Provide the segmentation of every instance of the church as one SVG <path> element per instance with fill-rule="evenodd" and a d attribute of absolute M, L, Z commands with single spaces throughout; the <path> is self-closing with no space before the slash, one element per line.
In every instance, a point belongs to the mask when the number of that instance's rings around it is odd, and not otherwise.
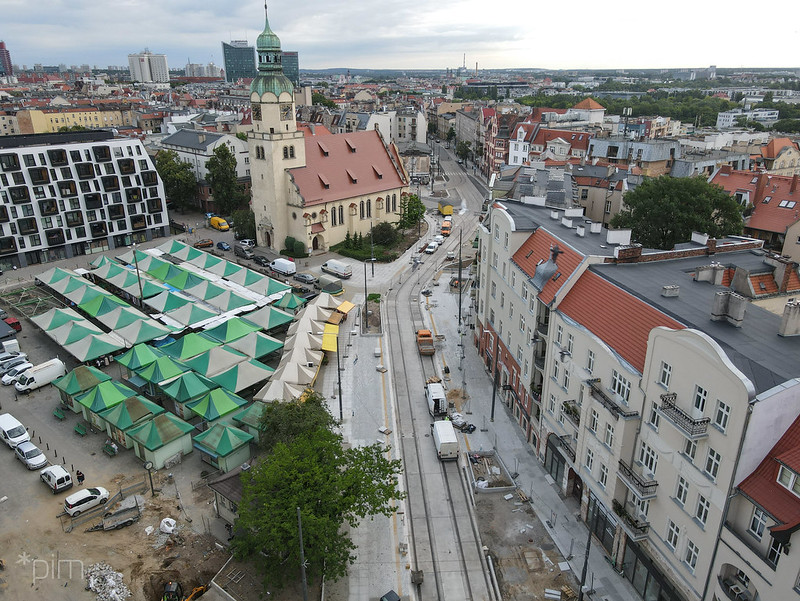
<path fill-rule="evenodd" d="M 395 223 L 399 221 L 402 195 L 407 194 L 409 179 L 395 145 L 386 143 L 377 130 L 340 134 L 316 134 L 313 127 L 297 127 L 293 84 L 282 72 L 280 38 L 271 30 L 267 16 L 264 30 L 257 38 L 258 73 L 251 85 L 251 99 L 253 129 L 248 136 L 252 190 L 252 206 L 255 216 L 258 244 L 276 251 L 282 250 L 287 236 L 305 242 L 309 252 L 324 251 L 345 239 L 347 233 L 368 236 L 371 227 L 383 222 Z"/>

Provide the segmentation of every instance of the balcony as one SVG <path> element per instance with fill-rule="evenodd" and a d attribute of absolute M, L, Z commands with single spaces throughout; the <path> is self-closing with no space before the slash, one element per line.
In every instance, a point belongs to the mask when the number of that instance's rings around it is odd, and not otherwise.
<path fill-rule="evenodd" d="M 656 491 L 658 484 L 657 480 L 647 479 L 643 476 L 633 471 L 632 467 L 620 459 L 619 464 L 619 470 L 617 474 L 618 478 L 638 497 L 643 500 L 651 499 L 656 497 Z"/>
<path fill-rule="evenodd" d="M 599 401 L 604 407 L 614 414 L 616 419 L 622 416 L 624 420 L 636 417 L 639 415 L 638 411 L 634 411 L 626 410 L 619 406 L 605 391 L 599 378 L 596 378 L 585 381 L 589 386 L 592 397 Z"/>
<path fill-rule="evenodd" d="M 544 336 L 547 336 L 549 325 L 549 320 L 547 321 L 537 321 L 536 331 Z"/>
<path fill-rule="evenodd" d="M 570 422 L 571 422 L 576 429 L 580 429 L 580 423 L 581 407 L 573 401 L 565 401 L 562 405 L 562 412 L 565 418 Z"/>
<path fill-rule="evenodd" d="M 620 522 L 629 539 L 635 541 L 639 541 L 645 539 L 649 531 L 650 524 L 646 520 L 638 519 L 629 513 L 626 506 L 624 506 L 618 501 L 615 498 L 612 502 L 613 511 L 621 518 Z"/>
<path fill-rule="evenodd" d="M 723 579 L 721 576 L 718 576 L 718 590 L 721 590 L 730 601 L 751 601 L 755 598 L 751 592 L 739 581 L 732 577 Z"/>
<path fill-rule="evenodd" d="M 545 357 L 544 355 L 540 356 L 534 356 L 534 361 L 535 367 L 541 371 L 543 371 L 545 366 Z"/>
<path fill-rule="evenodd" d="M 564 435 L 556 438 L 559 445 L 571 460 L 574 463 L 576 460 L 576 452 L 573 446 L 573 440 L 572 436 Z"/>
<path fill-rule="evenodd" d="M 661 406 L 657 406 L 657 410 L 683 433 L 683 435 L 692 440 L 697 440 L 706 437 L 710 418 L 695 419 L 686 412 L 676 405 L 676 393 L 661 394 Z"/>

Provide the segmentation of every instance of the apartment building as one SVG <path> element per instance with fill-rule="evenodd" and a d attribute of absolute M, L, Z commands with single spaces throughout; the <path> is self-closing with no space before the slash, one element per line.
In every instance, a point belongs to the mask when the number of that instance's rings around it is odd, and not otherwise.
<path fill-rule="evenodd" d="M 656 177 L 670 173 L 675 160 L 681 158 L 681 146 L 678 141 L 664 140 L 655 140 L 633 141 L 618 137 L 609 138 L 594 138 L 590 141 L 587 158 L 597 159 L 614 164 L 640 167 L 643 175 L 650 177 Z"/>
<path fill-rule="evenodd" d="M 33 109 L 23 109 L 16 111 L 16 118 L 18 126 L 18 132 L 22 134 L 38 134 L 58 132 L 62 128 L 68 128 L 77 126 L 91 129 L 133 126 L 137 125 L 137 114 L 135 108 L 128 106 L 105 106 L 101 107 L 72 107 Z"/>
<path fill-rule="evenodd" d="M 128 54 L 129 69 L 131 80 L 135 82 L 150 83 L 169 83 L 169 72 L 166 54 L 155 54 L 146 49 L 142 53 Z"/>
<path fill-rule="evenodd" d="M 109 131 L 89 131 L 41 135 L 0 137 L 0 266 L 5 269 L 30 265 L 86 254 L 99 253 L 166 235 L 169 229 L 163 184 L 141 142 L 133 139 L 115 139 Z"/>
<path fill-rule="evenodd" d="M 755 121 L 767 126 L 771 125 L 779 119 L 779 111 L 776 109 L 760 109 L 746 110 L 739 108 L 718 113 L 716 125 L 717 129 L 730 128 L 738 125 L 740 119 L 747 121 Z"/>
<path fill-rule="evenodd" d="M 475 339 L 488 371 L 499 378 L 502 398 L 555 485 L 574 500 L 609 560 L 645 599 L 686 601 L 712 598 L 721 572 L 728 581 L 730 569 L 715 568 L 718 539 L 730 513 L 729 499 L 743 465 L 755 466 L 751 457 L 775 443 L 782 432 L 765 432 L 767 422 L 789 424 L 800 414 L 800 387 L 793 385 L 800 348 L 800 304 L 789 302 L 782 316 L 750 303 L 763 278 L 793 295 L 800 291 L 797 264 L 763 253 L 759 240 L 737 237 L 715 240 L 699 234 L 673 251 L 645 252 L 630 241 L 630 231 L 612 231 L 584 218 L 582 209 L 560 209 L 514 201 L 495 201 L 479 229 L 479 261 Z M 770 541 L 764 541 L 763 556 L 769 559 Z"/>

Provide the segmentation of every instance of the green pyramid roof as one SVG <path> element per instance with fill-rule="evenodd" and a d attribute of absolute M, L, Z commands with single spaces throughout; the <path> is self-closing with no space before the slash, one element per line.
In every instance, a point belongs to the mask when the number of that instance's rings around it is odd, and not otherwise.
<path fill-rule="evenodd" d="M 98 296 L 86 302 L 79 304 L 79 308 L 91 316 L 96 317 L 110 312 L 122 306 L 129 306 L 125 302 L 113 295 L 106 295 L 102 296 Z"/>
<path fill-rule="evenodd" d="M 209 267 L 215 266 L 219 264 L 225 260 L 208 253 L 203 252 L 200 256 L 191 259 L 186 261 L 200 268 L 208 270 Z"/>
<path fill-rule="evenodd" d="M 99 384 L 87 392 L 77 397 L 76 400 L 91 411 L 97 413 L 114 406 L 127 398 L 136 394 L 133 390 L 121 383 L 112 380 L 108 380 Z"/>
<path fill-rule="evenodd" d="M 127 306 L 119 306 L 113 310 L 103 315 L 99 320 L 105 325 L 115 331 L 128 326 L 133 323 L 142 321 L 146 319 L 144 315 L 131 307 Z"/>
<path fill-rule="evenodd" d="M 205 333 L 215 339 L 225 343 L 241 338 L 250 333 L 261 330 L 261 327 L 241 318 L 235 317 L 228 320 L 218 326 L 205 331 Z"/>
<path fill-rule="evenodd" d="M 49 287 L 64 296 L 76 290 L 84 288 L 90 283 L 88 280 L 81 277 L 73 276 L 66 277 L 50 284 Z"/>
<path fill-rule="evenodd" d="M 136 395 L 128 398 L 113 407 L 100 412 L 99 416 L 117 428 L 124 431 L 149 419 L 165 412 L 164 408 L 141 396 Z"/>
<path fill-rule="evenodd" d="M 129 344 L 134 344 L 146 342 L 166 336 L 170 334 L 171 330 L 165 326 L 149 318 L 145 318 L 124 327 L 115 329 L 115 333 L 121 337 Z"/>
<path fill-rule="evenodd" d="M 72 309 L 53 308 L 46 312 L 31 318 L 31 321 L 37 325 L 41 329 L 46 332 L 56 329 L 71 321 L 80 321 L 85 319 Z"/>
<path fill-rule="evenodd" d="M 86 303 L 98 296 L 108 296 L 108 293 L 104 290 L 98 287 L 92 285 L 87 281 L 85 286 L 70 293 L 64 294 L 69 300 L 78 305 Z"/>
<path fill-rule="evenodd" d="M 69 345 L 64 346 L 64 349 L 81 362 L 90 361 L 109 354 L 124 348 L 124 344 L 109 336 L 104 334 L 95 334 L 86 337 Z"/>
<path fill-rule="evenodd" d="M 269 277 L 269 284 L 267 290 L 267 295 L 273 294 L 291 289 L 291 286 L 279 281 Z"/>
<path fill-rule="evenodd" d="M 232 426 L 218 423 L 213 425 L 207 430 L 193 437 L 195 447 L 201 450 L 209 450 L 213 454 L 221 457 L 225 457 L 241 447 L 252 441 L 254 437 L 250 434 Z"/>
<path fill-rule="evenodd" d="M 166 242 L 158 247 L 158 249 L 165 253 L 174 255 L 177 252 L 183 249 L 190 248 L 190 246 L 178 240 L 173 239 Z"/>
<path fill-rule="evenodd" d="M 162 289 L 162 291 L 156 296 L 148 300 L 147 304 L 163 314 L 181 307 L 192 302 L 191 300 L 183 296 Z"/>
<path fill-rule="evenodd" d="M 260 421 L 266 408 L 266 404 L 260 401 L 256 401 L 233 416 L 234 421 L 245 424 L 254 428 L 260 427 Z"/>
<path fill-rule="evenodd" d="M 211 266 L 207 269 L 209 272 L 213 273 L 222 277 L 227 277 L 243 269 L 240 265 L 224 260 L 222 263 Z"/>
<path fill-rule="evenodd" d="M 57 267 L 55 267 L 38 275 L 37 279 L 42 282 L 49 285 L 59 281 L 68 276 L 76 276 L 75 272 Z"/>
<path fill-rule="evenodd" d="M 244 361 L 249 357 L 224 345 L 220 345 L 187 360 L 186 363 L 191 369 L 207 377 L 229 368 L 237 363 Z"/>
<path fill-rule="evenodd" d="M 241 397 L 220 387 L 211 391 L 199 399 L 188 404 L 185 406 L 207 421 L 213 421 L 234 411 L 247 404 L 247 401 Z"/>
<path fill-rule="evenodd" d="M 188 304 L 168 312 L 167 316 L 184 325 L 190 326 L 218 316 L 218 313 L 213 312 L 198 304 Z"/>
<path fill-rule="evenodd" d="M 64 376 L 55 381 L 53 385 L 67 394 L 73 396 L 86 391 L 94 387 L 103 382 L 110 380 L 111 377 L 98 369 L 90 366 L 81 365 L 76 368 Z"/>
<path fill-rule="evenodd" d="M 230 391 L 239 392 L 257 384 L 264 382 L 273 374 L 275 370 L 253 359 L 241 362 L 220 373 L 211 376 L 211 379 L 216 382 L 222 387 Z"/>
<path fill-rule="evenodd" d="M 168 443 L 194 430 L 193 426 L 187 423 L 170 413 L 166 412 L 141 425 L 134 428 L 127 433 L 128 436 L 139 442 L 149 450 L 154 451 L 162 447 Z"/>
<path fill-rule="evenodd" d="M 284 346 L 283 342 L 267 335 L 262 332 L 253 332 L 243 337 L 228 343 L 229 347 L 239 351 L 253 358 L 259 358 L 276 351 L 280 349 Z"/>
<path fill-rule="evenodd" d="M 186 402 L 197 398 L 218 387 L 218 384 L 207 378 L 193 371 L 188 371 L 177 378 L 160 387 L 164 394 L 179 402 Z"/>
<path fill-rule="evenodd" d="M 200 276 L 185 270 L 183 272 L 165 280 L 165 283 L 181 290 L 200 284 L 206 280 Z"/>
<path fill-rule="evenodd" d="M 152 363 L 145 367 L 135 370 L 138 375 L 148 382 L 158 384 L 167 380 L 174 378 L 187 371 L 189 368 L 167 356 L 163 356 L 158 358 Z"/>
<path fill-rule="evenodd" d="M 93 267 L 97 268 L 102 266 L 108 263 L 113 261 L 105 255 L 100 255 L 99 257 L 93 260 L 90 264 Z"/>
<path fill-rule="evenodd" d="M 164 356 L 164 353 L 160 350 L 145 344 L 137 344 L 125 353 L 115 358 L 116 361 L 131 370 L 136 370 L 151 364 L 158 358 Z"/>
<path fill-rule="evenodd" d="M 185 246 L 185 247 L 175 252 L 171 253 L 174 257 L 178 258 L 184 261 L 189 261 L 197 258 L 205 254 L 209 254 L 201 250 L 194 248 L 190 246 Z"/>
<path fill-rule="evenodd" d="M 171 357 L 183 360 L 196 356 L 210 349 L 220 345 L 220 342 L 209 337 L 204 334 L 190 333 L 175 341 L 162 347 L 161 350 L 167 355 Z"/>
<path fill-rule="evenodd" d="M 207 300 L 223 294 L 226 290 L 226 289 L 207 280 L 205 280 L 196 285 L 184 289 L 185 292 L 203 300 Z"/>
<path fill-rule="evenodd" d="M 84 320 L 82 321 L 72 321 L 59 328 L 49 331 L 53 334 L 52 338 L 61 345 L 66 346 L 79 341 L 87 337 L 101 333 L 99 329 L 90 322 Z"/>
<path fill-rule="evenodd" d="M 290 292 L 288 292 L 275 303 L 275 306 L 281 308 L 294 309 L 303 305 L 307 300 L 303 298 Z"/>
<path fill-rule="evenodd" d="M 178 276 L 187 271 L 169 262 L 161 262 L 160 264 L 152 266 L 146 270 L 147 273 L 158 280 L 165 281 Z"/>

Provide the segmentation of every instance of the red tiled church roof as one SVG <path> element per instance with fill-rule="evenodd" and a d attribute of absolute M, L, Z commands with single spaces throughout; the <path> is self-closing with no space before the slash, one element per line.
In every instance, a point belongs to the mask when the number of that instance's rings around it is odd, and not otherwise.
<path fill-rule="evenodd" d="M 584 100 L 573 106 L 574 109 L 585 110 L 605 110 L 605 107 L 604 107 L 596 101 L 591 98 L 585 98 Z"/>
<path fill-rule="evenodd" d="M 559 310 L 572 319 L 580 323 L 601 339 L 638 370 L 642 373 L 646 356 L 648 337 L 651 330 L 656 327 L 663 326 L 674 329 L 684 329 L 683 325 L 648 304 L 609 282 L 591 271 L 585 271 L 559 305 Z M 604 307 L 601 312 L 596 307 Z"/>

